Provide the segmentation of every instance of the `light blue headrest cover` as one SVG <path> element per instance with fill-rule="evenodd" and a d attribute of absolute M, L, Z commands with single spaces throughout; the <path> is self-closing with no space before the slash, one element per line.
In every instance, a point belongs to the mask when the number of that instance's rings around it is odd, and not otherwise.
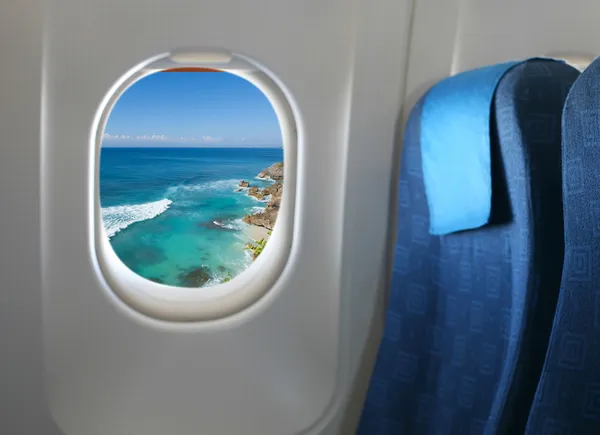
<path fill-rule="evenodd" d="M 422 169 L 425 189 L 430 215 L 430 234 L 441 235 L 480 227 L 488 223 L 491 213 L 492 200 L 490 119 L 493 99 L 497 87 L 501 79 L 509 70 L 524 61 L 499 64 L 470 71 L 447 78 L 430 89 L 424 100 L 421 119 L 421 137 Z"/>

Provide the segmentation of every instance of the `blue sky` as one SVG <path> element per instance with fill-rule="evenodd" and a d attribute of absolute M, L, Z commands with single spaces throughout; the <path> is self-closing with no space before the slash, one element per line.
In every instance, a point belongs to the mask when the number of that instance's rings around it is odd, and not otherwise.
<path fill-rule="evenodd" d="M 216 147 L 235 146 L 281 146 L 282 141 L 280 128 L 271 104 L 261 91 L 243 78 L 225 72 L 161 72 L 145 77 L 127 89 L 115 105 L 108 119 L 103 140 L 103 146 L 151 147 L 186 146 Z"/>

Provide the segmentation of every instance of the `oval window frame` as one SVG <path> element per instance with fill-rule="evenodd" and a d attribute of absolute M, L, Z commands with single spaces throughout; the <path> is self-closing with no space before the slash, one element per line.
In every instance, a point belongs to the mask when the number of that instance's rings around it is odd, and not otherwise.
<path fill-rule="evenodd" d="M 244 310 L 259 300 L 272 288 L 287 264 L 292 247 L 295 208 L 297 155 L 298 141 L 297 117 L 289 93 L 266 68 L 246 56 L 221 50 L 196 50 L 192 51 L 174 51 L 155 56 L 137 65 L 123 75 L 108 91 L 98 107 L 91 129 L 90 140 L 91 152 L 89 166 L 91 246 L 100 273 L 114 294 L 130 308 L 137 312 L 158 320 L 173 322 L 196 322 L 216 320 L 233 315 Z M 218 70 L 233 74 L 245 79 L 259 89 L 271 103 L 281 128 L 284 158 L 284 184 L 280 208 L 275 226 L 263 252 L 250 266 L 229 281 L 208 287 L 194 288 L 164 285 L 146 279 L 129 269 L 120 259 L 112 247 L 102 221 L 100 201 L 100 154 L 105 127 L 112 110 L 123 93 L 139 80 L 151 74 L 171 69 Z"/>

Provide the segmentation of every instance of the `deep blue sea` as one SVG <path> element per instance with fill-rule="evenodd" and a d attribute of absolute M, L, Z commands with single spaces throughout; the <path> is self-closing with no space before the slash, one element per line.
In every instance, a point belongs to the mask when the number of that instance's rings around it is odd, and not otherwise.
<path fill-rule="evenodd" d="M 101 152 L 100 173 L 100 193 L 103 221 L 112 246 L 119 257 L 129 268 L 143 277 L 170 285 L 189 286 L 189 273 L 200 268 L 209 272 L 211 279 L 205 285 L 215 284 L 246 269 L 252 260 L 244 246 L 250 239 L 247 226 L 241 220 L 243 216 L 265 207 L 266 203 L 247 196 L 245 192 L 235 192 L 242 179 L 264 188 L 272 182 L 256 178 L 258 173 L 272 164 L 283 161 L 283 149 L 277 148 L 103 148 Z"/>

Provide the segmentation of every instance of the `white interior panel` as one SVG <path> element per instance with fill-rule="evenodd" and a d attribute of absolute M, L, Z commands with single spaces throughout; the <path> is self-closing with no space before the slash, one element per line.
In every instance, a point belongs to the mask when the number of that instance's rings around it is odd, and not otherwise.
<path fill-rule="evenodd" d="M 376 179 L 358 165 L 365 141 L 388 152 L 393 148 L 393 129 L 400 99 L 401 82 L 382 86 L 402 74 L 402 28 L 397 26 L 407 3 L 377 2 L 374 17 L 395 13 L 394 20 L 364 22 L 360 3 L 337 0 L 313 2 L 262 1 L 176 2 L 155 1 L 103 2 L 61 0 L 48 3 L 46 13 L 44 77 L 43 198 L 43 299 L 47 397 L 51 412 L 65 434 L 105 435 L 110 434 L 153 435 L 172 434 L 296 434 L 325 425 L 333 418 L 348 394 L 351 377 L 349 354 L 350 331 L 344 318 L 353 288 L 361 290 L 367 303 L 376 296 L 377 279 L 381 273 L 386 230 L 384 224 L 364 233 L 378 254 L 361 263 L 368 280 L 349 283 L 349 293 L 342 294 L 342 245 L 345 197 L 374 193 L 373 206 L 385 210 L 388 201 L 386 169 Z M 262 64 L 286 92 L 295 113 L 298 130 L 298 165 L 293 247 L 285 269 L 268 294 L 242 313 L 216 321 L 177 325 L 147 318 L 124 306 L 105 282 L 94 259 L 90 227 L 89 170 L 91 125 L 99 104 L 115 81 L 136 64 L 159 53 L 194 46 L 223 48 L 249 56 Z M 355 61 L 386 65 L 379 86 L 356 74 Z M 350 129 L 351 103 L 358 96 L 369 110 L 369 118 L 357 117 L 357 138 Z M 360 171 L 353 180 L 366 182 L 364 191 L 348 192 L 345 182 L 348 157 Z M 390 164 L 384 153 L 377 153 L 371 169 Z M 360 223 L 369 219 L 368 208 L 352 211 Z M 353 356 L 360 359 L 363 336 Z M 400 57 L 389 57 L 390 52 L 400 49 Z M 376 52 L 368 41 L 378 42 Z M 387 220 L 385 211 L 378 220 Z"/>
<path fill-rule="evenodd" d="M 388 213 L 393 202 L 402 120 L 428 86 L 448 74 L 491 63 L 557 52 L 592 55 L 600 53 L 600 31 L 596 25 L 600 7 L 596 0 L 508 0 L 500 2 L 491 0 L 127 0 L 12 0 L 0 2 L 0 141 L 0 191 L 1 217 L 0 306 L 0 433 L 32 435 L 233 435 L 352 434 L 358 418 L 380 332 L 389 243 L 393 234 Z M 285 91 L 296 114 L 298 129 L 298 160 L 292 249 L 287 263 L 272 289 L 254 305 L 233 317 L 204 323 L 175 324 L 144 317 L 121 302 L 104 280 L 94 256 L 89 189 L 92 125 L 100 103 L 114 83 L 135 65 L 155 55 L 186 47 L 224 48 L 257 60 Z"/>
<path fill-rule="evenodd" d="M 513 0 L 498 2 L 490 1 L 462 0 L 455 58 L 456 70 L 463 70 L 512 58 L 524 58 L 543 55 L 556 52 L 592 54 L 596 56 L 600 54 L 600 44 L 597 18 L 600 12 L 600 4 L 594 0 L 574 0 L 570 1 L 550 0 L 525 1 Z"/>
<path fill-rule="evenodd" d="M 600 5 L 596 0 L 574 0 L 566 2 L 559 0 L 508 0 L 504 1 L 482 0 L 417 0 L 408 67 L 409 71 L 406 93 L 407 97 L 406 103 L 412 105 L 427 88 L 445 76 L 478 67 L 514 59 L 560 54 L 577 60 L 583 57 L 591 59 L 600 54 L 600 42 L 597 21 Z"/>
<path fill-rule="evenodd" d="M 0 201 L 1 205 L 0 230 L 0 348 L 0 433 L 60 435 L 49 413 L 43 386 L 43 360 L 40 259 L 40 112 L 43 14 L 40 0 L 0 2 L 0 57 L 3 61 L 0 76 Z"/>

